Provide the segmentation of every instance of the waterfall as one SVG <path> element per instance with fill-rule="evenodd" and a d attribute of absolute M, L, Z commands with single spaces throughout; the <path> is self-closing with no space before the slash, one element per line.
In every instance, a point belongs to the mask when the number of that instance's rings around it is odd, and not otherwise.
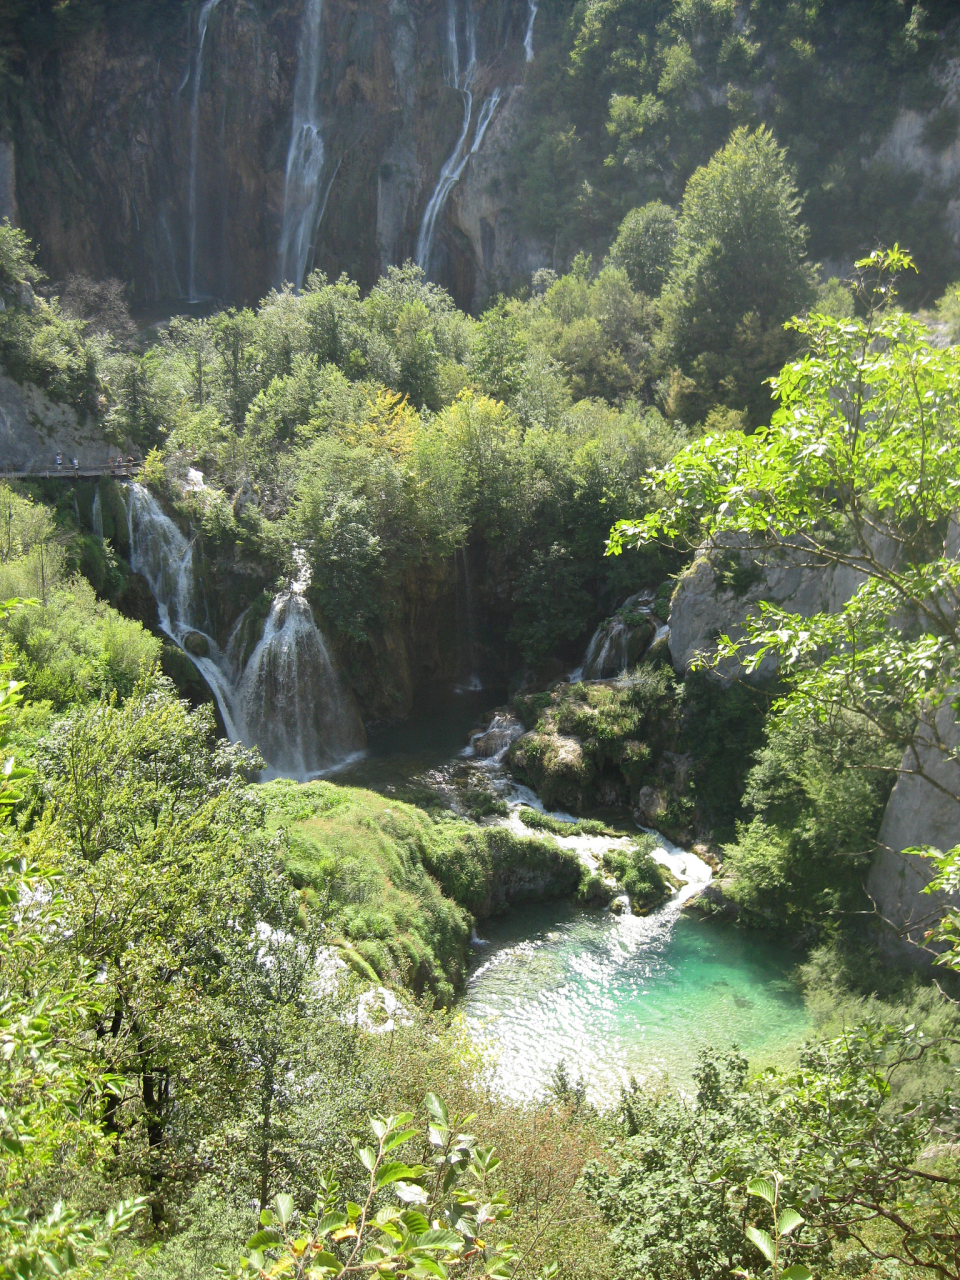
<path fill-rule="evenodd" d="M 321 35 L 322 0 L 305 0 L 294 89 L 292 124 L 286 166 L 282 223 L 279 245 L 280 285 L 289 280 L 297 289 L 301 287 L 310 263 L 313 237 L 316 227 L 320 190 L 320 177 L 324 161 L 324 150 L 317 96 L 322 48 Z"/>
<path fill-rule="evenodd" d="M 188 202 L 189 220 L 189 270 L 188 285 L 190 302 L 197 302 L 196 273 L 197 195 L 197 176 L 199 113 L 199 98 L 203 66 L 203 55 L 206 33 L 210 15 L 221 0 L 206 0 L 200 10 L 198 21 L 198 45 L 195 59 L 191 106 L 191 119 Z"/>
<path fill-rule="evenodd" d="M 229 738 L 259 749 L 271 774 L 304 779 L 333 768 L 361 750 L 365 744 L 364 729 L 352 696 L 342 683 L 304 595 L 309 579 L 301 556 L 299 577 L 273 599 L 262 635 L 245 664 L 243 654 L 248 614 L 241 615 L 223 651 L 213 638 L 194 553 L 194 541 L 187 539 L 145 488 L 133 482 L 127 486 L 131 567 L 145 577 L 156 600 L 162 630 L 184 651 L 203 676 L 214 694 Z"/>
<path fill-rule="evenodd" d="M 436 225 L 452 188 L 459 180 L 470 157 L 479 150 L 488 125 L 501 97 L 501 89 L 495 89 L 479 111 L 471 147 L 466 146 L 473 118 L 474 101 L 472 88 L 476 73 L 476 17 L 471 0 L 467 0 L 465 24 L 467 51 L 467 64 L 461 72 L 456 0 L 448 0 L 447 35 L 447 62 L 444 73 L 445 84 L 460 93 L 463 105 L 463 122 L 455 147 L 441 168 L 437 183 L 425 210 L 418 237 L 414 260 L 424 271 L 428 271 Z"/>
<path fill-rule="evenodd" d="M 100 491 L 98 487 L 95 493 L 91 513 L 91 523 L 94 534 L 100 541 L 104 541 L 104 534 L 102 510 Z"/>
<path fill-rule="evenodd" d="M 535 18 L 538 10 L 538 6 L 535 0 L 528 0 L 528 22 L 523 43 L 525 51 L 525 59 L 528 63 L 534 60 L 533 30 Z"/>
<path fill-rule="evenodd" d="M 636 635 L 638 624 L 624 616 L 631 613 L 650 618 L 653 596 L 648 593 L 639 593 L 629 597 L 613 616 L 604 620 L 591 637 L 582 665 L 570 674 L 569 679 L 574 683 L 583 680 L 601 680 L 624 674 L 639 657 Z M 659 638 L 659 628 L 655 633 L 652 642 Z"/>
<path fill-rule="evenodd" d="M 464 612 L 466 651 L 469 667 L 469 676 L 465 684 L 460 687 L 461 691 L 477 692 L 483 688 L 479 671 L 480 666 L 476 616 L 476 603 L 469 563 L 467 547 L 462 547 L 460 551 L 463 573 L 464 595 Z"/>

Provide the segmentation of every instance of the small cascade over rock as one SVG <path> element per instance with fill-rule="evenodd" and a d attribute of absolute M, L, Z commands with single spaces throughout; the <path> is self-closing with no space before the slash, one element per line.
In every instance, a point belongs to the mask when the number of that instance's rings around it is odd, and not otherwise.
<path fill-rule="evenodd" d="M 191 97 L 188 206 L 189 220 L 189 250 L 188 279 L 189 301 L 193 303 L 200 301 L 197 290 L 196 271 L 197 247 L 197 177 L 199 134 L 199 98 L 202 78 L 204 49 L 210 16 L 221 0 L 205 0 L 198 17 L 198 42 L 193 71 L 193 81 Z"/>
<path fill-rule="evenodd" d="M 279 283 L 290 282 L 298 289 L 302 286 L 313 257 L 313 241 L 320 215 L 320 180 L 324 164 L 325 151 L 321 128 L 322 122 L 317 98 L 322 50 L 322 0 L 306 0 L 300 37 L 298 63 L 294 89 L 291 135 L 286 164 L 282 223 L 279 247 Z"/>
<path fill-rule="evenodd" d="M 192 541 L 188 540 L 144 487 L 134 482 L 127 487 L 131 567 L 145 577 L 156 600 L 162 629 L 191 659 L 214 693 L 229 738 L 259 749 L 271 774 L 303 779 L 328 771 L 365 748 L 365 732 L 352 695 L 342 682 L 304 594 L 310 580 L 304 556 L 298 556 L 299 575 L 273 601 L 261 635 L 244 663 L 243 652 L 249 636 L 249 614 L 240 615 L 224 651 L 213 638 Z"/>
<path fill-rule="evenodd" d="M 424 212 L 415 252 L 415 261 L 425 272 L 429 272 L 432 249 L 437 222 L 445 206 L 451 190 L 459 180 L 471 156 L 479 150 L 488 126 L 502 95 L 501 88 L 495 88 L 483 104 L 478 115 L 471 145 L 467 146 L 473 119 L 474 102 L 473 87 L 477 71 L 477 17 L 471 0 L 467 0 L 464 24 L 466 48 L 466 64 L 461 68 L 459 27 L 457 0 L 448 0 L 447 31 L 447 56 L 444 69 L 444 83 L 461 94 L 463 106 L 463 124 L 454 149 L 441 168 L 438 181 Z"/>
<path fill-rule="evenodd" d="M 569 675 L 571 682 L 608 679 L 622 674 L 637 663 L 659 635 L 659 629 L 653 611 L 654 597 L 652 593 L 638 593 L 626 600 L 614 614 L 602 622 L 590 640 L 582 665 Z"/>
<path fill-rule="evenodd" d="M 104 531 L 102 507 L 99 486 L 95 493 L 91 513 L 91 523 L 94 534 L 100 541 L 104 541 Z"/>

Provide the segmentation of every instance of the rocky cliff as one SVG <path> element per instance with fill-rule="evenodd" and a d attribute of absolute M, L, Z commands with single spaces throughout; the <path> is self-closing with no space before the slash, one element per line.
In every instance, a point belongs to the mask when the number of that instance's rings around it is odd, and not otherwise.
<path fill-rule="evenodd" d="M 151 42 L 134 26 L 94 27 L 58 52 L 30 63 L 0 150 L 0 211 L 16 216 L 41 247 L 43 265 L 55 281 L 75 270 L 128 281 L 140 306 L 204 299 L 251 303 L 281 279 L 319 267 L 334 275 L 345 271 L 368 287 L 387 266 L 417 255 L 424 217 L 446 164 L 457 170 L 457 202 L 443 198 L 424 263 L 467 306 L 476 304 L 504 273 L 539 263 L 538 251 L 499 227 L 511 199 L 502 178 L 511 120 L 521 108 L 528 9 L 522 0 L 328 0 L 286 0 L 255 6 L 247 0 L 208 0 Z M 292 232 L 303 239 L 303 253 L 281 253 Z"/>

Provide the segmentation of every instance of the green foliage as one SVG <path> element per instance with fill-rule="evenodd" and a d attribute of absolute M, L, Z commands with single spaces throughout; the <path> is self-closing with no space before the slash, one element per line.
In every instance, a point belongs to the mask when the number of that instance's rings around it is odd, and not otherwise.
<path fill-rule="evenodd" d="M 676 880 L 652 856 L 652 851 L 658 844 L 654 835 L 645 835 L 628 849 L 610 849 L 602 857 L 603 866 L 617 881 L 628 895 L 634 912 L 638 914 L 645 914 L 663 903 L 677 886 Z"/>
<path fill-rule="evenodd" d="M 666 357 L 692 379 L 693 386 L 686 394 L 690 415 L 702 420 L 710 404 L 718 402 L 747 411 L 754 425 L 766 419 L 768 400 L 761 383 L 781 366 L 791 349 L 782 327 L 787 320 L 814 300 L 812 273 L 805 261 L 806 232 L 799 222 L 799 199 L 784 153 L 767 130 L 736 130 L 723 150 L 689 179 L 678 221 L 673 267 L 662 297 L 664 324 L 661 340 Z"/>
<path fill-rule="evenodd" d="M 443 1004 L 450 1004 L 465 978 L 467 949 L 473 918 L 482 918 L 532 896 L 573 894 L 582 873 L 576 855 L 558 848 L 553 842 L 522 838 L 503 827 L 478 827 L 445 814 L 434 817 L 410 805 L 351 788 L 319 782 L 301 785 L 278 781 L 262 787 L 272 825 L 286 830 L 289 841 L 288 868 L 296 883 L 304 887 L 306 901 L 322 913 L 348 961 L 362 973 L 368 968 L 382 980 L 394 980 Z"/>
<path fill-rule="evenodd" d="M 518 810 L 518 816 L 525 826 L 538 830 L 546 831 L 552 834 L 562 836 L 593 835 L 603 835 L 610 834 L 610 829 L 601 821 L 594 819 L 582 819 L 573 822 L 560 820 L 547 813 L 522 805 Z"/>
<path fill-rule="evenodd" d="M 633 288 L 651 297 L 659 296 L 669 274 L 677 240 L 677 216 L 673 209 L 661 201 L 654 201 L 627 214 L 608 253 L 611 263 L 624 269 Z"/>
<path fill-rule="evenodd" d="M 444 1103 L 431 1093 L 424 1100 L 429 1119 L 424 1135 L 410 1112 L 370 1119 L 375 1145 L 357 1148 L 357 1158 L 369 1176 L 363 1203 L 341 1202 L 338 1183 L 325 1178 L 314 1209 L 297 1224 L 293 1196 L 282 1194 L 260 1215 L 261 1229 L 248 1242 L 239 1274 L 264 1275 L 268 1257 L 279 1252 L 281 1261 L 270 1266 L 270 1271 L 312 1280 L 368 1272 L 373 1268 L 415 1280 L 443 1280 L 470 1261 L 492 1280 L 510 1280 L 521 1255 L 510 1239 L 489 1240 L 513 1213 L 503 1192 L 493 1188 L 500 1161 L 493 1149 L 479 1145 L 475 1136 L 462 1132 L 477 1116 L 450 1116 Z M 408 1164 L 397 1156 L 416 1139 L 425 1151 L 424 1163 Z M 382 1204 L 386 1189 L 401 1203 Z"/>
<path fill-rule="evenodd" d="M 641 664 L 626 680 L 555 686 L 547 693 L 516 695 L 513 706 L 529 732 L 510 747 L 509 760 L 516 775 L 534 787 L 547 808 L 562 808 L 575 812 L 599 806 L 602 786 L 607 793 L 613 787 L 625 802 L 634 798 L 641 787 L 653 781 L 653 769 L 662 751 L 675 741 L 678 730 L 679 692 L 670 674 L 662 667 Z"/>
<path fill-rule="evenodd" d="M 620 1109 L 625 1133 L 614 1140 L 607 1159 L 587 1168 L 587 1184 L 611 1228 L 623 1275 L 722 1278 L 733 1270 L 750 1272 L 776 1255 L 776 1265 L 805 1266 L 822 1274 L 834 1247 L 852 1241 L 866 1270 L 876 1258 L 954 1275 L 959 1241 L 952 1219 L 953 1177 L 924 1154 L 933 1132 L 952 1107 L 949 1093 L 902 1099 L 893 1084 L 943 1047 L 911 1026 L 898 1030 L 869 1023 L 801 1054 L 798 1067 L 749 1079 L 745 1061 L 738 1053 L 705 1056 L 696 1075 L 696 1106 L 671 1093 L 650 1093 L 635 1085 L 624 1092 Z M 755 1180 L 757 1168 L 783 1171 L 764 1191 Z"/>
<path fill-rule="evenodd" d="M 49 701 L 56 712 L 116 692 L 122 698 L 131 694 L 144 671 L 152 668 L 160 655 L 160 642 L 137 623 L 122 617 L 105 602 L 97 600 L 92 587 L 83 579 L 77 577 L 50 593 L 46 605 L 15 613 L 4 626 L 8 657 L 29 685 L 33 699 Z"/>

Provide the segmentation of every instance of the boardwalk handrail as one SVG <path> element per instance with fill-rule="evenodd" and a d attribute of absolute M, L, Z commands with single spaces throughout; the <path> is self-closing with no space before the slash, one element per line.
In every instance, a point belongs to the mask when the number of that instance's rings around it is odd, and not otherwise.
<path fill-rule="evenodd" d="M 4 468 L 0 463 L 0 480 L 15 479 L 49 479 L 130 478 L 138 473 L 143 464 L 138 461 L 114 466 L 105 465 L 94 467 L 80 467 L 75 469 L 71 466 L 55 467 L 42 470 L 12 470 Z"/>

